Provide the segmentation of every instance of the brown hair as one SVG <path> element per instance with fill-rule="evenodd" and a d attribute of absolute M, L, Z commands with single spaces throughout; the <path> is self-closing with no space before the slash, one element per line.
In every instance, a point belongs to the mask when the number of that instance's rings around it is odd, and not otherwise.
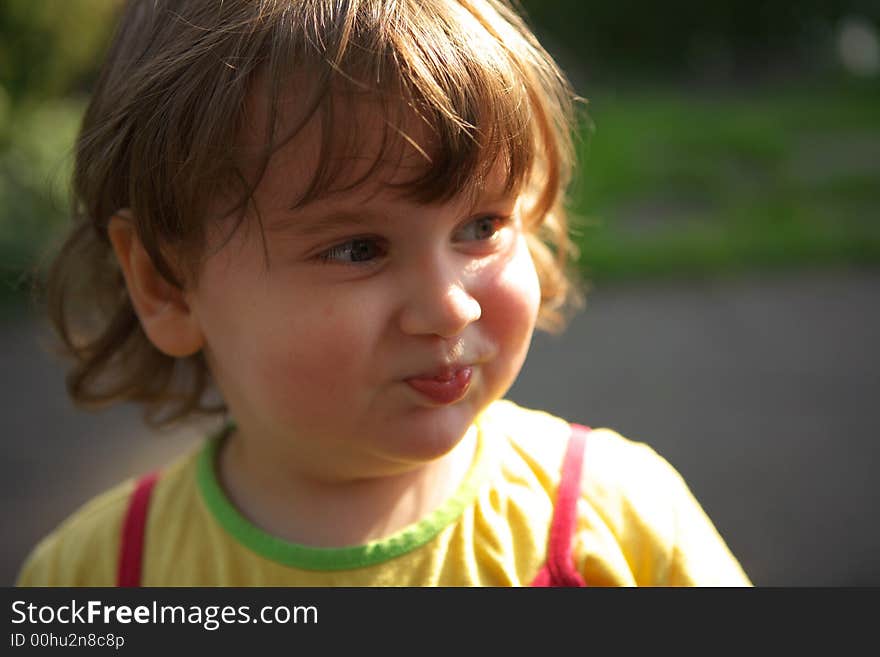
<path fill-rule="evenodd" d="M 75 402 L 90 406 L 124 399 L 144 403 L 148 421 L 159 426 L 193 413 L 222 410 L 204 401 L 212 381 L 203 355 L 175 359 L 157 351 L 141 329 L 107 236 L 108 220 L 123 207 L 131 210 L 137 234 L 164 278 L 181 287 L 181 261 L 189 275 L 196 277 L 205 242 L 207 201 L 232 189 L 240 222 L 251 208 L 253 192 L 273 151 L 315 116 L 330 118 L 333 106 L 350 93 L 380 101 L 387 129 L 376 164 L 393 144 L 411 138 L 401 132 L 399 111 L 408 111 L 429 129 L 431 144 L 424 169 L 407 186 L 407 192 L 428 203 L 479 186 L 491 168 L 503 163 L 509 188 L 523 188 L 530 247 L 543 291 L 538 327 L 561 329 L 565 312 L 579 296 L 568 268 L 573 250 L 562 200 L 572 167 L 571 125 L 573 93 L 559 70 L 507 0 L 131 0 L 125 8 L 77 140 L 73 185 L 73 226 L 48 274 L 49 314 L 74 364 L 67 377 L 68 390 Z M 270 118 L 259 166 L 245 168 L 237 144 L 246 103 L 257 75 L 266 80 Z M 279 95 L 294 80 L 309 80 L 296 109 L 303 113 L 294 130 L 278 135 Z M 337 160 L 322 156 L 300 204 L 329 192 L 340 177 Z M 323 119 L 322 154 L 327 155 L 353 135 Z M 187 254 L 180 262 L 169 263 L 168 253 Z"/>

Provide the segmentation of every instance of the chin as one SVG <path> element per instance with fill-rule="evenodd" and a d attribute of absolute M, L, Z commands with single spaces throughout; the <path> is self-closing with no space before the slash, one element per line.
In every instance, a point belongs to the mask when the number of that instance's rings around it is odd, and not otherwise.
<path fill-rule="evenodd" d="M 458 408 L 457 404 L 451 407 L 420 409 L 404 429 L 397 447 L 402 460 L 417 462 L 426 462 L 438 459 L 449 453 L 461 442 L 477 415 L 468 407 Z"/>

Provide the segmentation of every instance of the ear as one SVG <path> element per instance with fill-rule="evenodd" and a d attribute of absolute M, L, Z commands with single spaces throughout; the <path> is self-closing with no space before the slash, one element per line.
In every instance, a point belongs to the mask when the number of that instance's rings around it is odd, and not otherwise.
<path fill-rule="evenodd" d="M 137 236 L 132 215 L 128 210 L 122 210 L 110 219 L 108 233 L 117 259 L 122 269 L 129 295 L 142 327 L 148 338 L 161 352 L 173 357 L 186 357 L 198 352 L 204 346 L 204 338 L 198 321 L 186 299 L 184 291 L 165 279 L 155 266 L 152 259 Z"/>

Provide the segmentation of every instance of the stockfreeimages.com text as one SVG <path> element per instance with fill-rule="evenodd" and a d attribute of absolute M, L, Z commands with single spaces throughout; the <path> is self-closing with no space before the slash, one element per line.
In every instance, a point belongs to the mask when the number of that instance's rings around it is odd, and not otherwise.
<path fill-rule="evenodd" d="M 187 624 L 200 625 L 211 632 L 224 624 L 262 623 L 267 624 L 307 623 L 318 624 L 318 612 L 316 606 L 264 606 L 255 612 L 249 605 L 232 606 L 210 605 L 161 605 L 155 600 L 149 605 L 105 605 L 101 600 L 90 600 L 83 603 L 73 600 L 68 604 L 56 605 L 38 605 L 17 599 L 12 604 L 13 624 L 91 624 L 95 623 L 144 624 Z"/>

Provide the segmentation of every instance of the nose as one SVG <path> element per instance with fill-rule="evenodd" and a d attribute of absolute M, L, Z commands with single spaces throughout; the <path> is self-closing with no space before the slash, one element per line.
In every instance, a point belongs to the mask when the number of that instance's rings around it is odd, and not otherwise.
<path fill-rule="evenodd" d="M 480 319 L 482 312 L 481 304 L 469 291 L 464 279 L 444 270 L 443 266 L 438 264 L 430 266 L 422 264 L 420 275 L 414 275 L 409 282 L 406 302 L 400 314 L 400 328 L 407 335 L 434 335 L 445 338 L 454 337 L 461 334 L 468 325 Z"/>

